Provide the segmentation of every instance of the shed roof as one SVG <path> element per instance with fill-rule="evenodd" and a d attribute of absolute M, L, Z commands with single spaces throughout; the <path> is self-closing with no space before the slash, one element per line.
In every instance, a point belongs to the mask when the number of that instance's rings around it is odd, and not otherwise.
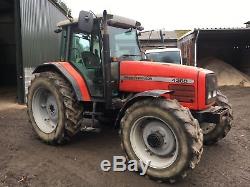
<path fill-rule="evenodd" d="M 130 25 L 134 27 L 141 26 L 141 23 L 135 20 L 128 18 L 116 15 L 110 14 L 107 15 L 111 17 L 110 18 L 116 22 L 127 23 L 125 24 Z M 78 23 L 79 19 L 80 18 L 69 18 L 69 19 L 62 21 L 57 24 L 58 27 L 61 27 L 69 25 Z M 97 19 L 100 18 L 102 18 L 103 14 L 97 14 L 95 15 Z"/>
<path fill-rule="evenodd" d="M 221 38 L 228 37 L 232 39 L 234 39 L 234 37 L 238 37 L 236 38 L 243 37 L 241 38 L 248 36 L 250 32 L 250 28 L 241 27 L 237 27 L 235 28 L 201 28 L 195 29 L 191 31 L 184 35 L 180 38 L 178 39 L 180 40 L 184 39 L 189 36 L 199 32 L 199 38 L 201 38 L 201 35 L 207 38 L 212 37 L 214 38 L 215 36 Z"/>

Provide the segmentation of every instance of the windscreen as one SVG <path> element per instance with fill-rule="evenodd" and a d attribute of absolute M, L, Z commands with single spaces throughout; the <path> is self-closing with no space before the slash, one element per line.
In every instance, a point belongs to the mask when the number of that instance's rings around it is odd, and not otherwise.
<path fill-rule="evenodd" d="M 111 57 L 113 57 L 125 59 L 137 60 L 141 60 L 142 58 L 140 50 L 137 39 L 137 33 L 136 29 L 126 29 L 109 26 L 108 27 L 109 36 L 110 42 L 110 47 Z"/>

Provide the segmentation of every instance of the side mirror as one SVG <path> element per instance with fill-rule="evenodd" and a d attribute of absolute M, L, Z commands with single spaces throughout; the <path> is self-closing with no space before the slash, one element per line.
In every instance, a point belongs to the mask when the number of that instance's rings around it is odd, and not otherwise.
<path fill-rule="evenodd" d="M 79 29 L 84 32 L 91 33 L 93 29 L 94 19 L 92 13 L 85 11 L 81 11 L 79 15 L 78 26 Z"/>

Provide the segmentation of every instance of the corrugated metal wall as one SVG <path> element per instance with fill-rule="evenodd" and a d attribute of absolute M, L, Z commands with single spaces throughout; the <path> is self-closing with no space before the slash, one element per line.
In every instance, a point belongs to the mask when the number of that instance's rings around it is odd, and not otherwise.
<path fill-rule="evenodd" d="M 53 32 L 56 28 L 56 24 L 60 21 L 67 19 L 65 15 L 49 0 L 19 0 L 20 4 L 21 28 L 22 51 L 24 74 L 24 79 L 25 93 L 27 93 L 27 88 L 32 78 L 32 72 L 35 67 L 40 64 L 51 61 L 56 61 L 59 59 L 60 45 L 60 39 L 61 35 Z"/>
<path fill-rule="evenodd" d="M 20 0 L 21 18 L 21 25 L 22 43 L 23 65 L 25 67 L 33 67 L 46 61 L 50 61 L 57 60 L 59 56 L 59 43 L 60 35 L 54 33 L 55 28 L 57 23 L 62 20 L 66 19 L 65 15 L 56 7 L 48 0 Z"/>

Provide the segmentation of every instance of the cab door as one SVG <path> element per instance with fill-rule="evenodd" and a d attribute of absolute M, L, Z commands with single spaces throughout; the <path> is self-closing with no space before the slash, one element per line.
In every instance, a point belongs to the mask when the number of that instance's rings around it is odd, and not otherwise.
<path fill-rule="evenodd" d="M 98 34 L 91 33 L 91 34 L 80 32 L 72 32 L 70 41 L 70 47 L 69 60 L 78 70 L 81 73 L 85 80 L 88 86 L 88 88 L 92 97 L 103 97 L 103 79 L 102 66 L 101 47 L 100 38 Z"/>

